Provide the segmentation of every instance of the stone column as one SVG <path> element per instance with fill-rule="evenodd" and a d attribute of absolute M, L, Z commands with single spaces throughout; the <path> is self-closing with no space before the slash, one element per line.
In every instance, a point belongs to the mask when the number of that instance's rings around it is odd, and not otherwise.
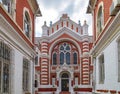
<path fill-rule="evenodd" d="M 41 54 L 42 52 L 41 61 L 41 85 L 48 85 L 49 81 L 49 66 L 48 62 L 49 64 L 48 59 L 48 45 L 47 41 L 43 41 L 41 44 Z"/>
<path fill-rule="evenodd" d="M 89 78 L 90 80 L 89 75 L 89 41 L 87 37 L 86 35 L 86 37 L 83 41 L 83 45 L 82 43 L 83 47 L 83 50 L 82 48 L 83 53 L 82 62 L 82 84 L 88 85 L 89 83 Z"/>

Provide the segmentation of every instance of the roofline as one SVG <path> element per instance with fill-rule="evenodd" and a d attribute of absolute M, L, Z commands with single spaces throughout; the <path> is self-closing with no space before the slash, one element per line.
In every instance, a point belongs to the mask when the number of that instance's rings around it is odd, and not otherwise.
<path fill-rule="evenodd" d="M 86 13 L 92 13 L 93 10 L 97 1 L 98 0 L 89 0 L 87 9 Z"/>
<path fill-rule="evenodd" d="M 42 14 L 39 6 L 37 0 L 34 0 L 37 6 L 36 15 L 37 17 L 42 16 Z"/>

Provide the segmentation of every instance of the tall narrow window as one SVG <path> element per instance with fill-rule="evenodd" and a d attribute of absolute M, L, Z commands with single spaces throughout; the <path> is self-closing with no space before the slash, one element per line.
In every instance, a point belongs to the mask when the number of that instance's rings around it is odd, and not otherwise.
<path fill-rule="evenodd" d="M 35 58 L 35 65 L 38 65 L 38 53 L 37 56 Z"/>
<path fill-rule="evenodd" d="M 120 39 L 118 42 L 118 82 L 120 82 Z"/>
<path fill-rule="evenodd" d="M 39 87 L 38 86 L 38 82 L 39 81 L 35 80 L 35 88 Z"/>
<path fill-rule="evenodd" d="M 64 63 L 64 53 L 62 51 L 60 54 L 60 65 L 63 65 Z"/>
<path fill-rule="evenodd" d="M 30 22 L 30 18 L 28 13 L 26 12 L 25 11 L 24 24 L 24 28 L 25 34 L 29 39 L 30 37 L 30 28 L 31 30 Z"/>
<path fill-rule="evenodd" d="M 100 84 L 104 83 L 105 76 L 105 72 L 104 69 L 105 71 L 104 66 L 104 55 L 101 55 L 99 59 L 99 82 Z"/>
<path fill-rule="evenodd" d="M 53 65 L 56 65 L 57 63 L 57 54 L 55 52 L 53 55 Z"/>
<path fill-rule="evenodd" d="M 3 84 L 4 82 L 3 87 L 3 91 L 4 93 L 8 93 L 9 91 L 9 64 L 6 63 L 6 65 L 4 62 L 3 67 Z"/>
<path fill-rule="evenodd" d="M 66 64 L 68 64 L 69 66 L 70 62 L 70 53 L 68 51 L 66 54 Z"/>
<path fill-rule="evenodd" d="M 57 29 L 58 31 L 59 27 L 57 24 Z"/>
<path fill-rule="evenodd" d="M 78 83 L 78 77 L 75 77 L 75 84 L 77 87 Z"/>
<path fill-rule="evenodd" d="M 23 59 L 23 89 L 24 91 L 28 91 L 29 81 L 29 63 L 27 59 Z"/>
<path fill-rule="evenodd" d="M 73 61 L 74 59 L 73 64 L 77 64 L 77 55 L 76 51 L 73 55 Z"/>
<path fill-rule="evenodd" d="M 97 22 L 97 34 L 98 36 L 100 32 L 101 32 L 103 28 L 103 9 L 101 5 L 98 11 Z"/>
<path fill-rule="evenodd" d="M 61 65 L 65 64 L 69 65 L 74 63 L 75 61 L 75 64 L 77 64 L 78 59 L 77 61 L 78 58 L 77 53 L 78 55 L 77 51 L 77 47 L 71 43 L 64 41 L 66 42 L 62 42 L 56 45 L 55 46 L 52 51 L 52 59 L 51 57 L 52 61 L 52 64 L 56 65 L 55 64 L 54 62 L 56 61 L 59 62 L 57 63 Z M 73 58 L 73 52 L 77 52 L 76 53 Z M 70 62 L 73 61 L 74 58 L 74 61 L 74 62 Z M 57 55 L 54 54 L 55 52 L 56 54 Z"/>
<path fill-rule="evenodd" d="M 5 44 L 3 44 L 5 43 L 0 41 L 0 92 L 3 94 L 10 94 L 9 90 L 10 92 L 10 57 L 11 49 Z"/>
<path fill-rule="evenodd" d="M 52 85 L 55 86 L 55 78 L 53 76 L 52 81 Z"/>

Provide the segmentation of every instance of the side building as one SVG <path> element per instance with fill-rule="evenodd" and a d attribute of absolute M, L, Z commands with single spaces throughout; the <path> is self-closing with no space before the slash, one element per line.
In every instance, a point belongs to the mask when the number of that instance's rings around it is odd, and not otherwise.
<path fill-rule="evenodd" d="M 120 94 L 120 0 L 89 0 L 89 4 L 88 6 L 87 13 L 91 13 L 93 17 L 93 39 L 94 39 L 92 51 L 91 52 L 92 56 L 92 60 L 94 63 L 93 83 L 93 92 L 95 92 L 95 94 Z"/>
<path fill-rule="evenodd" d="M 34 94 L 34 59 L 36 54 L 34 50 L 35 24 L 35 19 L 37 16 L 41 16 L 41 13 L 38 4 L 36 0 L 0 0 L 0 94 Z"/>
<path fill-rule="evenodd" d="M 81 94 L 93 94 L 91 93 L 92 91 L 92 66 L 91 57 L 89 53 L 92 46 L 92 36 L 89 36 L 88 33 L 88 26 L 86 22 L 86 20 L 82 26 L 81 27 L 80 20 L 78 24 L 73 21 L 69 18 L 67 14 L 63 14 L 61 18 L 56 23 L 52 24 L 52 22 L 50 22 L 50 26 L 48 27 L 45 22 L 43 26 L 42 27 L 42 36 L 36 38 L 35 43 L 38 47 L 38 53 L 39 59 L 38 57 L 39 62 L 40 63 L 36 64 L 36 72 L 37 70 L 36 77 L 36 81 L 38 85 L 36 88 L 38 94 L 76 94 L 74 93 Z"/>

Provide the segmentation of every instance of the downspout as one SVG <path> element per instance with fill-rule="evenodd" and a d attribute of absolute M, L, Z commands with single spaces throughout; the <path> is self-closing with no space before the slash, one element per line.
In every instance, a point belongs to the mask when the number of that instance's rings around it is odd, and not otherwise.
<path fill-rule="evenodd" d="M 33 84 L 32 89 L 32 94 L 35 94 L 35 86 L 34 88 L 35 81 L 34 83 L 35 77 L 35 61 L 34 59 L 33 62 L 33 70 L 32 74 L 33 72 L 32 81 L 32 86 Z M 34 14 L 34 38 L 35 36 L 35 29 L 36 31 L 35 27 L 36 17 L 38 16 L 42 16 L 40 11 L 40 15 L 37 14 L 40 9 L 38 8 L 36 12 Z M 35 51 L 35 46 L 34 49 Z M 35 59 L 35 57 L 33 58 Z M 34 39 L 34 41 L 35 41 L 35 40 Z"/>

